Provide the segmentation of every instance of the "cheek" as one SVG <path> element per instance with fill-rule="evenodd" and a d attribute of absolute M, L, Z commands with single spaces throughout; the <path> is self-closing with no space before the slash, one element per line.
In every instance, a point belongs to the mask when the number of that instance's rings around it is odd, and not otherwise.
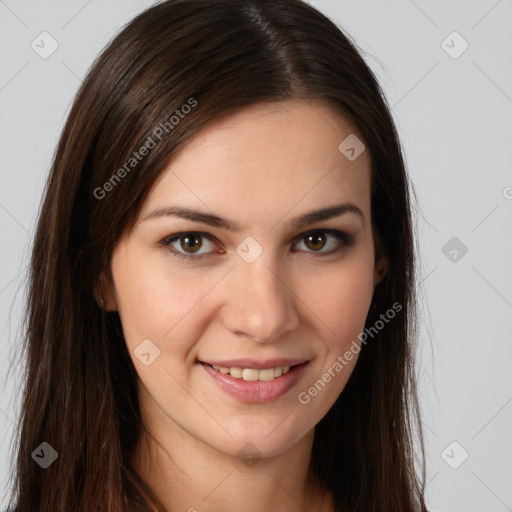
<path fill-rule="evenodd" d="M 308 296 L 308 304 L 314 305 L 312 309 L 316 315 L 316 332 L 321 334 L 321 346 L 318 347 L 319 363 L 315 368 L 312 377 L 307 379 L 297 395 L 298 403 L 308 411 L 308 415 L 303 415 L 308 427 L 312 427 L 327 413 L 343 390 L 357 362 L 359 356 L 361 343 L 359 337 L 363 329 L 373 295 L 373 263 L 360 258 L 349 265 L 344 265 L 322 277 L 317 276 L 317 287 Z"/>
<path fill-rule="evenodd" d="M 163 258 L 149 258 L 133 250 L 130 254 L 122 249 L 112 257 L 112 269 L 116 290 L 118 309 L 121 318 L 127 344 L 132 348 L 142 340 L 148 338 L 158 345 L 168 336 L 172 336 L 173 330 L 178 332 L 187 321 L 189 314 L 193 312 L 197 323 L 201 301 L 215 282 L 211 277 L 184 277 L 182 273 L 169 271 L 171 267 L 161 263 Z"/>
<path fill-rule="evenodd" d="M 325 341 L 329 348 L 342 348 L 356 338 L 363 328 L 373 295 L 373 269 L 371 263 L 355 259 L 353 264 L 340 266 L 338 269 L 334 268 L 329 272 L 324 272 L 308 280 L 308 294 L 305 289 L 303 294 L 307 299 L 307 303 L 325 327 L 321 330 L 326 333 Z"/>

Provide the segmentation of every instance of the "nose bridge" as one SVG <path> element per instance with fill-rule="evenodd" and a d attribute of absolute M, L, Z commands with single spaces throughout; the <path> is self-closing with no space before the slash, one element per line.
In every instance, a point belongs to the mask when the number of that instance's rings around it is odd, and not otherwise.
<path fill-rule="evenodd" d="M 266 250 L 256 259 L 248 264 L 242 257 L 231 274 L 229 299 L 225 309 L 224 322 L 226 327 L 234 333 L 247 336 L 262 342 L 271 342 L 287 330 L 291 330 L 298 324 L 298 318 L 293 299 L 293 295 L 286 283 L 286 276 L 282 275 L 275 263 L 275 259 L 270 250 Z"/>

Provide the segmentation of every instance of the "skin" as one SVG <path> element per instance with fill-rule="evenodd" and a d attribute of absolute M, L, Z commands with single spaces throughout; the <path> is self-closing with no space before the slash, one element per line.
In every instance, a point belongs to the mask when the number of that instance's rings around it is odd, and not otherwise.
<path fill-rule="evenodd" d="M 314 429 L 342 391 L 356 363 L 357 354 L 308 404 L 301 404 L 297 393 L 308 390 L 349 348 L 363 328 L 374 289 L 385 273 L 386 261 L 376 259 L 370 207 L 370 156 L 367 150 L 351 162 L 337 148 L 350 133 L 361 137 L 353 124 L 321 102 L 292 100 L 275 104 L 256 105 L 217 121 L 189 142 L 156 181 L 143 206 L 135 228 L 120 240 L 112 256 L 112 286 L 106 296 L 106 309 L 119 311 L 127 346 L 139 377 L 139 400 L 144 421 L 152 437 L 141 437 L 132 459 L 133 466 L 169 511 L 203 512 L 225 510 L 264 512 L 278 508 L 283 512 L 303 510 L 334 511 L 330 495 L 308 479 L 307 469 L 311 454 Z M 281 398 L 265 403 L 245 403 L 222 391 L 197 361 L 245 358 L 301 357 L 310 361 L 297 384 Z M 233 231 L 172 216 L 161 216 L 143 220 L 153 209 L 177 204 L 220 216 L 240 228 Z M 201 237 L 200 259 L 186 261 L 174 256 L 161 241 L 173 235 L 192 231 L 209 233 L 213 241 Z M 303 213 L 342 202 L 353 203 L 363 215 L 351 212 L 297 229 L 290 221 Z M 248 264 L 234 251 L 250 235 L 264 250 L 256 260 Z M 144 339 L 149 339 L 160 349 L 160 356 L 146 367 L 133 353 Z M 325 229 L 344 231 L 355 238 L 353 244 L 344 246 L 334 235 L 324 233 L 325 240 L 308 244 L 304 234 Z M 251 465 L 236 455 L 241 451 L 255 455 Z M 177 240 L 170 247 L 187 255 L 186 247 Z M 324 254 L 342 245 L 339 253 Z"/>

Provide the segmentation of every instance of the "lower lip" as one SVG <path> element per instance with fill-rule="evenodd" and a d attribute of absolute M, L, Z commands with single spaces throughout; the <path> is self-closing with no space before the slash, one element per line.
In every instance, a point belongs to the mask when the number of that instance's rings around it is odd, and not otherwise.
<path fill-rule="evenodd" d="M 200 363 L 203 368 L 213 379 L 219 387 L 232 396 L 244 402 L 251 403 L 261 403 L 273 401 L 281 397 L 292 388 L 293 388 L 300 378 L 308 363 L 307 362 L 296 366 L 282 376 L 270 381 L 247 381 L 223 374 L 215 370 L 209 365 L 205 363 Z"/>

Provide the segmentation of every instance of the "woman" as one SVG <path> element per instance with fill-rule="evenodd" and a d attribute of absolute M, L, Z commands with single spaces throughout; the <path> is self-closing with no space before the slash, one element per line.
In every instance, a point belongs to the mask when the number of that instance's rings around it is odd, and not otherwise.
<path fill-rule="evenodd" d="M 44 197 L 33 249 L 27 320 L 27 377 L 17 451 L 17 469 L 12 499 L 18 512 L 187 510 L 192 511 L 424 511 L 423 473 L 416 475 L 412 437 L 418 433 L 418 453 L 423 454 L 412 357 L 414 337 L 414 257 L 407 176 L 393 122 L 377 82 L 352 43 L 332 22 L 307 4 L 294 0 L 169 0 L 142 12 L 110 43 L 93 66 L 78 93 L 61 136 Z"/>

